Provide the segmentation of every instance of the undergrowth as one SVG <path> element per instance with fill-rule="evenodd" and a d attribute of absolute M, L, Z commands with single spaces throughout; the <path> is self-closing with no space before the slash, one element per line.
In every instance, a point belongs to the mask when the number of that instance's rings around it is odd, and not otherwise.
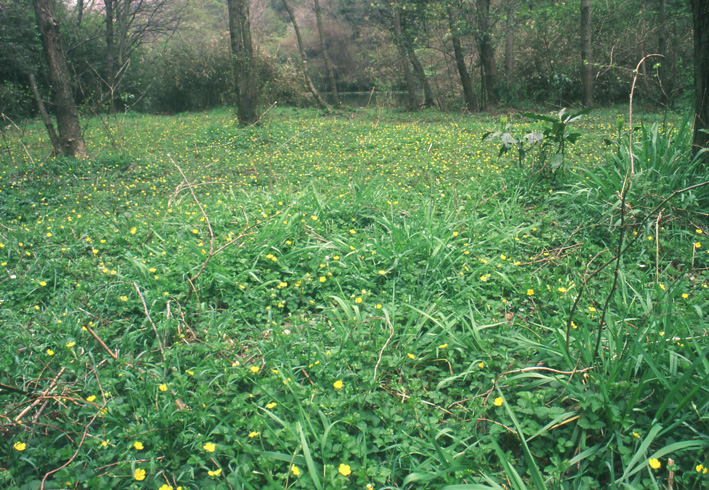
<path fill-rule="evenodd" d="M 707 341 L 707 186 L 683 190 L 707 180 L 706 167 L 689 156 L 688 123 L 675 118 L 670 129 L 647 124 L 634 132 L 635 179 L 624 203 L 619 200 L 630 161 L 627 142 L 610 111 L 586 115 L 575 126 L 583 136 L 565 151 L 566 170 L 552 182 L 533 178 L 512 156 L 498 159 L 496 147 L 479 139 L 496 121 L 436 113 L 408 114 L 355 111 L 345 117 L 275 108 L 261 127 L 240 130 L 228 112 L 119 119 L 109 135 L 103 126 L 89 124 L 86 137 L 94 158 L 80 161 L 46 157 L 49 147 L 39 123 L 12 130 L 4 141 L 0 195 L 0 321 L 3 325 L 0 364 L 0 484 L 4 488 L 382 489 L 585 488 L 700 488 L 706 487 L 709 348 Z M 532 130 L 523 117 L 511 119 L 510 129 Z M 602 140 L 615 137 L 618 145 L 604 148 Z"/>

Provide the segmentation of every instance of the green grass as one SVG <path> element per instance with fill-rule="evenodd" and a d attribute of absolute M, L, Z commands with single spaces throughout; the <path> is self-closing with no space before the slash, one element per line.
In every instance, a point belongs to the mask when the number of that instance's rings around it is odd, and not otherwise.
<path fill-rule="evenodd" d="M 675 191 L 709 179 L 701 166 L 690 162 L 686 128 L 677 116 L 653 130 L 657 115 L 640 115 L 649 124 L 634 134 L 641 166 L 626 203 L 622 227 L 619 193 L 628 163 L 627 149 L 602 144 L 616 135 L 616 110 L 592 113 L 573 126 L 584 135 L 568 149 L 566 168 L 553 182 L 531 174 L 531 161 L 520 168 L 514 155 L 497 158 L 497 148 L 480 137 L 500 125 L 498 118 L 425 112 L 415 114 L 357 111 L 328 117 L 312 110 L 274 109 L 260 128 L 240 129 L 229 111 L 171 116 L 136 116 L 87 123 L 86 138 L 93 158 L 79 161 L 50 157 L 47 137 L 36 121 L 7 131 L 2 142 L 0 198 L 0 384 L 21 391 L 0 391 L 0 487 L 15 489 L 46 488 L 320 489 L 647 488 L 705 488 L 709 480 L 698 465 L 709 466 L 709 344 L 706 337 L 709 275 L 705 186 L 663 201 Z M 521 133 L 534 127 L 524 117 L 511 116 L 512 129 Z M 614 274 L 619 239 L 627 247 Z"/>

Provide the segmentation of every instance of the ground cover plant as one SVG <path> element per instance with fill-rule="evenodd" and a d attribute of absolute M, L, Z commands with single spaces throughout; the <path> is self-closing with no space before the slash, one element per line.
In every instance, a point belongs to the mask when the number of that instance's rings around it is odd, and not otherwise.
<path fill-rule="evenodd" d="M 0 199 L 0 394 L 0 484 L 1 488 L 314 489 L 655 488 L 705 488 L 709 482 L 707 318 L 709 276 L 706 167 L 691 158 L 689 122 L 678 115 L 641 114 L 629 127 L 621 109 L 595 111 L 574 122 L 575 142 L 564 149 L 564 167 L 551 178 L 537 171 L 530 155 L 504 154 L 482 135 L 502 128 L 521 135 L 543 130 L 540 121 L 516 114 L 471 117 L 451 114 L 354 111 L 325 115 L 313 110 L 272 109 L 259 127 L 239 129 L 230 110 L 166 116 L 131 115 L 87 124 L 85 136 L 93 158 L 80 161 L 48 156 L 50 146 L 39 122 L 3 129 Z"/>

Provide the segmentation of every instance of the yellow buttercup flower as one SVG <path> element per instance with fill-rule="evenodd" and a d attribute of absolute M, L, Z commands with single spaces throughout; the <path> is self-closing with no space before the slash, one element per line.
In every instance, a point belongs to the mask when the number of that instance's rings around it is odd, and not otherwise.
<path fill-rule="evenodd" d="M 338 469 L 339 473 L 343 475 L 343 476 L 347 476 L 351 474 L 351 470 L 350 466 L 345 464 L 341 464 Z"/>
<path fill-rule="evenodd" d="M 140 481 L 144 480 L 146 475 L 146 471 L 142 469 L 138 468 L 136 468 L 134 474 L 134 478 L 135 480 Z"/>
<path fill-rule="evenodd" d="M 260 368 L 257 366 L 252 366 L 251 365 L 250 370 L 252 373 L 256 373 L 258 372 Z"/>
<path fill-rule="evenodd" d="M 334 382 L 333 385 L 335 389 L 339 389 L 343 388 L 343 382 L 340 380 L 338 380 Z"/>
<path fill-rule="evenodd" d="M 213 453 L 214 452 L 216 447 L 214 443 L 209 442 L 205 444 L 204 443 L 203 449 L 208 452 L 211 453 Z"/>
<path fill-rule="evenodd" d="M 266 408 L 270 410 L 271 409 L 275 408 L 277 405 L 277 403 L 275 402 L 271 402 L 266 405 Z"/>
<path fill-rule="evenodd" d="M 654 458 L 648 461 L 648 463 L 652 469 L 656 470 L 660 468 L 661 467 L 661 463 L 658 459 Z"/>
<path fill-rule="evenodd" d="M 220 467 L 219 469 L 213 471 L 209 470 L 208 473 L 209 476 L 218 476 L 220 475 L 222 471 Z"/>
<path fill-rule="evenodd" d="M 298 476 L 301 474 L 300 470 L 297 466 L 293 465 L 291 467 L 291 472 L 292 472 L 294 476 Z"/>
<path fill-rule="evenodd" d="M 164 384 L 159 385 L 159 387 L 158 387 L 161 392 L 166 392 L 168 390 L 168 386 L 167 385 L 163 383 Z"/>
<path fill-rule="evenodd" d="M 133 447 L 137 450 L 143 450 L 144 448 L 143 444 L 140 442 L 135 442 L 133 445 Z"/>
<path fill-rule="evenodd" d="M 26 443 L 20 442 L 16 442 L 13 446 L 14 449 L 21 452 L 22 450 L 23 452 L 26 448 Z"/>
<path fill-rule="evenodd" d="M 494 401 L 494 405 L 500 407 L 498 406 L 502 406 L 504 402 L 504 399 L 501 397 L 497 397 Z"/>

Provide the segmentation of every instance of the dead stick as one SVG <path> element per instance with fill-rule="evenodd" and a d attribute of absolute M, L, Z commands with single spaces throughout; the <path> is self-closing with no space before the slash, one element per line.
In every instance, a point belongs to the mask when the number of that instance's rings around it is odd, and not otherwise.
<path fill-rule="evenodd" d="M 158 331 L 150 315 L 147 305 L 143 296 L 137 284 L 138 283 L 133 282 L 133 285 L 137 292 L 141 300 L 144 307 L 144 312 L 150 323 L 156 335 L 156 337 L 163 359 L 165 359 L 164 349 L 163 348 Z"/>
<path fill-rule="evenodd" d="M 118 356 L 110 350 L 107 346 L 95 332 L 89 326 L 85 326 L 85 327 L 89 332 L 101 346 L 114 360 L 118 360 Z"/>
<path fill-rule="evenodd" d="M 66 368 L 62 368 L 52 381 L 47 389 L 31 404 L 27 407 L 15 418 L 15 422 L 19 422 L 32 408 L 41 402 L 44 397 L 56 386 L 58 380 L 64 372 Z"/>

